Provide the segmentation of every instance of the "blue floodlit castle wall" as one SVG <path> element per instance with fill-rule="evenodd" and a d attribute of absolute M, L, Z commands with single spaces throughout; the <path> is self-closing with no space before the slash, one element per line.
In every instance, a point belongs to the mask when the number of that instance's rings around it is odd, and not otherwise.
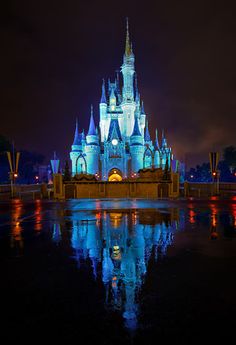
<path fill-rule="evenodd" d="M 91 107 L 90 123 L 87 135 L 83 131 L 79 133 L 78 122 L 76 120 L 76 128 L 70 156 L 72 163 L 72 175 L 83 173 L 95 174 L 103 180 L 108 180 L 113 175 L 115 181 L 119 175 L 121 179 L 134 176 L 138 173 L 139 169 L 150 167 L 164 168 L 170 165 L 172 156 L 171 149 L 167 146 L 167 142 L 163 131 L 161 141 L 159 144 L 157 129 L 154 143 L 151 139 L 148 126 L 148 118 L 144 109 L 144 105 L 141 101 L 134 64 L 135 59 L 129 37 L 128 24 L 127 25 L 125 51 L 121 68 L 121 72 L 123 80 L 123 86 L 120 88 L 119 73 L 116 77 L 114 82 L 108 81 L 107 88 L 103 80 L 101 98 L 99 106 L 100 114 L 99 128 L 96 127 L 93 114 L 93 108 Z"/>

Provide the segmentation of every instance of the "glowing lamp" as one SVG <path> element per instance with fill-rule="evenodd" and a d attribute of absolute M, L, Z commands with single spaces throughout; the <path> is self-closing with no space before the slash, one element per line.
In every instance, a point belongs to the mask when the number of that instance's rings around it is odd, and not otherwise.
<path fill-rule="evenodd" d="M 216 172 L 215 171 L 211 174 L 214 176 L 216 176 Z"/>
<path fill-rule="evenodd" d="M 118 140 L 117 139 L 113 139 L 112 141 L 112 145 L 116 146 L 118 144 Z"/>
<path fill-rule="evenodd" d="M 214 230 L 211 234 L 211 239 L 214 240 L 218 238 L 218 233 L 215 231 Z"/>
<path fill-rule="evenodd" d="M 16 173 L 14 173 L 14 178 L 17 178 L 18 176 L 18 174 Z"/>

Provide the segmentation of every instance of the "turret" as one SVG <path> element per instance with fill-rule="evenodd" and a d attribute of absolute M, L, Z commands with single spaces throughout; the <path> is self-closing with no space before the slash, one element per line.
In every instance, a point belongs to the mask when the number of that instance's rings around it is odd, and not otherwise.
<path fill-rule="evenodd" d="M 110 91 L 109 101 L 110 111 L 113 112 L 116 110 L 116 103 L 117 103 L 115 94 L 114 89 L 114 87 L 111 87 L 111 93 Z"/>
<path fill-rule="evenodd" d="M 126 32 L 126 36 L 125 53 L 123 59 L 123 64 L 121 68 L 121 72 L 122 70 L 124 84 L 123 85 L 123 101 L 133 101 L 134 99 L 133 80 L 133 76 L 135 72 L 134 65 L 134 56 L 131 45 L 129 35 L 128 19 L 127 18 Z"/>
<path fill-rule="evenodd" d="M 140 118 L 140 124 L 142 136 L 144 136 L 144 131 L 146 120 L 146 116 L 144 108 L 144 102 L 142 101 L 141 111 Z"/>
<path fill-rule="evenodd" d="M 91 104 L 91 111 L 89 129 L 86 138 L 87 146 L 86 144 L 85 150 L 87 165 L 87 172 L 91 174 L 95 174 L 99 172 L 98 165 L 99 156 L 98 156 L 100 152 L 99 141 L 99 137 L 95 126 L 93 114 L 93 107 Z"/>
<path fill-rule="evenodd" d="M 118 104 L 120 105 L 121 101 L 122 101 L 120 89 L 119 73 L 119 71 L 116 71 L 116 76 L 115 83 L 116 85 L 117 99 Z"/>
<path fill-rule="evenodd" d="M 161 161 L 160 150 L 158 136 L 158 131 L 156 128 L 156 135 L 154 145 L 155 154 L 154 155 L 154 166 L 157 168 L 159 168 L 161 164 Z"/>
<path fill-rule="evenodd" d="M 85 145 L 86 145 L 84 133 L 79 133 L 78 126 L 78 121 L 76 118 L 76 126 L 75 130 L 74 139 L 72 146 L 71 145 L 72 151 L 70 152 L 70 156 L 72 163 L 72 175 L 73 177 L 76 173 L 76 169 L 77 159 L 83 152 Z"/>
<path fill-rule="evenodd" d="M 156 128 L 155 133 L 155 139 L 154 146 L 155 150 L 159 149 L 159 144 L 158 135 L 158 131 Z"/>
<path fill-rule="evenodd" d="M 167 141 L 164 134 L 164 128 L 162 131 L 162 137 L 161 148 L 163 149 L 167 148 Z"/>
<path fill-rule="evenodd" d="M 130 143 L 131 163 L 131 167 L 132 173 L 137 173 L 139 169 L 141 169 L 143 166 L 144 141 L 139 127 L 138 119 L 136 116 L 135 119 L 134 126 L 132 134 L 130 138 Z"/>
<path fill-rule="evenodd" d="M 102 91 L 101 98 L 99 106 L 100 112 L 100 121 L 99 123 L 101 136 L 101 140 L 103 143 L 105 135 L 105 134 L 108 129 L 107 124 L 107 102 L 106 93 L 105 82 L 103 78 L 102 89 Z"/>
<path fill-rule="evenodd" d="M 138 88 L 137 73 L 135 75 L 135 98 L 136 106 L 140 107 L 140 97 Z"/>
<path fill-rule="evenodd" d="M 76 117 L 76 126 L 75 130 L 74 139 L 72 146 L 71 145 L 72 151 L 78 151 L 80 149 L 81 145 L 81 137 L 78 130 L 78 120 Z"/>
<path fill-rule="evenodd" d="M 145 131 L 144 140 L 146 144 L 151 145 L 152 145 L 152 143 L 149 131 L 148 125 L 148 121 L 146 121 Z"/>
<path fill-rule="evenodd" d="M 96 131 L 95 123 L 94 122 L 93 111 L 93 107 L 91 104 L 91 110 L 90 121 L 88 133 L 86 137 L 87 143 L 87 144 L 91 144 L 98 145 L 98 137 Z"/>
<path fill-rule="evenodd" d="M 170 167 L 171 155 L 171 148 L 168 147 L 166 138 L 164 134 L 164 130 L 162 130 L 162 138 L 160 152 L 161 150 L 162 160 L 162 166 L 163 170 L 166 166 Z"/>
<path fill-rule="evenodd" d="M 103 78 L 102 90 L 101 99 L 100 100 L 100 104 L 105 104 L 106 106 L 107 102 L 106 97 L 105 82 Z"/>

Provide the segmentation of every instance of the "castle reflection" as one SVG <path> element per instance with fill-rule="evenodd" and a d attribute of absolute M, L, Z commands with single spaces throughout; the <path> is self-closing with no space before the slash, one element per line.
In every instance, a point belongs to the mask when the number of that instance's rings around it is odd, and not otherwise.
<path fill-rule="evenodd" d="M 72 222 L 72 228 L 71 245 L 74 251 L 74 257 L 77 261 L 79 266 L 86 260 L 90 260 L 95 279 L 102 279 L 106 290 L 105 303 L 106 307 L 110 310 L 118 310 L 122 313 L 126 326 L 130 329 L 135 329 L 137 324 L 138 306 L 138 294 L 143 282 L 151 255 L 157 260 L 159 255 L 165 255 L 168 247 L 173 243 L 174 231 L 178 228 L 179 222 L 179 215 L 177 209 L 173 209 L 168 212 L 161 213 L 156 211 L 142 210 L 139 211 L 133 210 L 129 212 L 119 211 L 102 211 L 91 214 L 86 214 L 76 213 L 71 216 Z"/>

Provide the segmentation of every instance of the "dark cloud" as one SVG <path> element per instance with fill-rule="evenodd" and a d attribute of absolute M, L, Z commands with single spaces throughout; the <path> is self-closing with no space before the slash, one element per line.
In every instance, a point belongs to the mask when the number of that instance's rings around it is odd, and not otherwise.
<path fill-rule="evenodd" d="M 145 103 L 145 108 L 151 120 L 151 131 L 154 136 L 155 126 L 160 130 L 165 127 L 169 142 L 178 156 L 192 163 L 206 159 L 208 150 L 219 149 L 230 144 L 235 145 L 236 75 L 235 21 L 233 17 L 233 8 L 227 2 L 185 1 L 146 2 L 139 5 L 137 1 L 121 2 L 117 3 L 109 1 L 43 1 L 23 1 L 9 1 L 1 15 L 1 81 L 0 88 L 1 98 L 0 109 L 2 122 L 1 132 L 14 140 L 20 147 L 37 150 L 49 157 L 55 149 L 64 159 L 68 153 L 73 137 L 75 117 L 78 116 L 81 128 L 87 129 L 90 104 L 94 104 L 96 118 L 98 121 L 98 106 L 102 78 L 113 77 L 115 72 L 121 66 L 124 46 L 125 24 L 125 17 L 129 15 L 131 34 L 134 48 L 141 95 Z"/>

